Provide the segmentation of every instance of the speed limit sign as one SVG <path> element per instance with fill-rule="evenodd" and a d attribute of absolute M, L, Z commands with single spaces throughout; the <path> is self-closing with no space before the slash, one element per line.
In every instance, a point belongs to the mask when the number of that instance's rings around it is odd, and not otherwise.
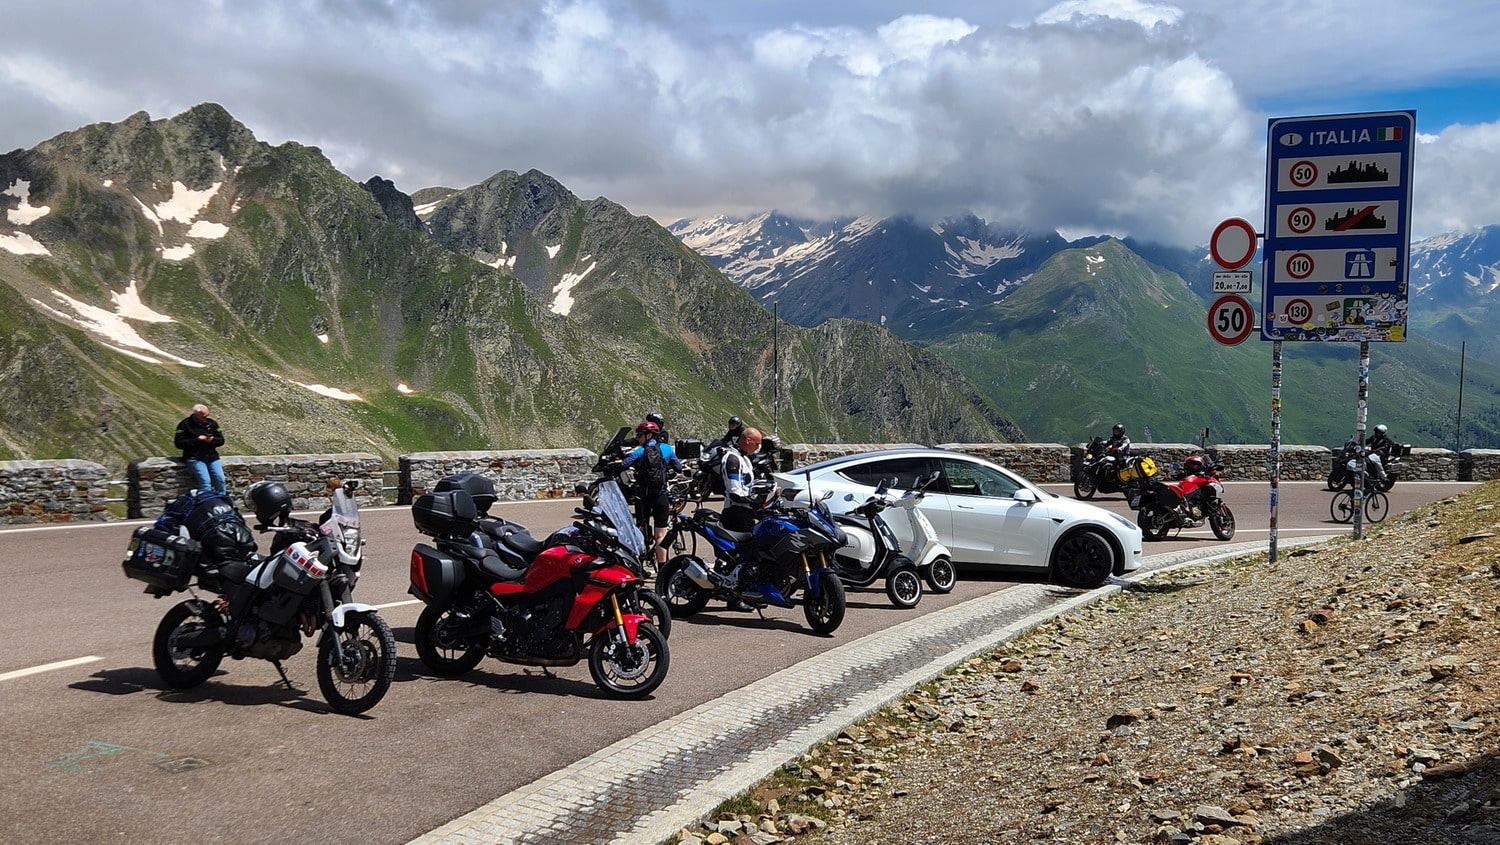
<path fill-rule="evenodd" d="M 1225 345 L 1235 345 L 1245 341 L 1253 330 L 1253 314 L 1249 302 L 1243 297 L 1236 295 L 1225 295 L 1215 300 L 1210 307 L 1207 319 L 1208 332 L 1218 342 Z"/>

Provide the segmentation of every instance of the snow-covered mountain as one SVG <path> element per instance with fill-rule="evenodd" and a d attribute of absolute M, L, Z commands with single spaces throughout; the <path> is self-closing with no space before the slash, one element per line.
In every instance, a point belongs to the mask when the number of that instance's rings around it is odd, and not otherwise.
<path fill-rule="evenodd" d="M 1471 230 L 1428 238 L 1413 244 L 1410 265 L 1409 320 L 1415 331 L 1444 346 L 1456 349 L 1463 345 L 1468 355 L 1495 364 L 1500 364 L 1500 225 L 1490 225 Z"/>
<path fill-rule="evenodd" d="M 1049 258 L 1069 246 L 1088 246 L 1100 239 L 1070 243 L 1057 233 L 1031 233 L 994 226 L 970 214 L 926 226 L 906 217 L 879 218 L 873 217 L 818 222 L 794 219 L 773 211 L 747 218 L 716 217 L 682 220 L 668 227 L 672 233 L 767 305 L 776 307 L 781 318 L 810 327 L 831 318 L 847 317 L 886 325 L 899 333 L 935 312 L 994 302 L 1022 283 Z"/>

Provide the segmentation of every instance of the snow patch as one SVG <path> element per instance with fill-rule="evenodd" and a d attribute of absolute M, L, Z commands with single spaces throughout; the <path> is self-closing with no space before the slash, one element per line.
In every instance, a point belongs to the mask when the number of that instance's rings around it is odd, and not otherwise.
<path fill-rule="evenodd" d="M 414 213 L 421 219 L 425 220 L 433 214 L 442 202 L 442 200 L 432 202 L 414 206 Z"/>
<path fill-rule="evenodd" d="M 307 384 L 288 379 L 292 383 L 323 396 L 343 401 L 364 401 L 359 395 L 336 388 L 320 384 Z"/>
<path fill-rule="evenodd" d="M 565 316 L 569 315 L 574 302 L 571 292 L 597 267 L 597 262 L 593 262 L 582 272 L 577 274 L 565 273 L 553 289 L 556 295 L 550 307 L 551 312 Z"/>
<path fill-rule="evenodd" d="M 19 208 L 7 210 L 7 217 L 10 222 L 19 225 L 27 225 L 44 216 L 50 212 L 50 206 L 32 206 L 29 202 L 29 180 L 18 180 L 0 194 L 16 197 L 19 201 Z"/>
<path fill-rule="evenodd" d="M 195 251 L 194 247 L 190 244 L 185 244 L 175 247 L 164 247 L 161 251 L 161 255 L 163 259 L 171 261 L 180 261 L 185 260 L 193 255 Z"/>
<path fill-rule="evenodd" d="M 179 181 L 173 181 L 173 195 L 168 199 L 158 204 L 153 211 L 162 220 L 173 220 L 187 224 L 192 223 L 217 193 L 223 183 L 215 183 L 208 188 L 201 191 L 194 191 Z"/>
<path fill-rule="evenodd" d="M 550 259 L 555 259 L 561 248 L 561 244 L 556 245 L 552 245 L 545 247 L 547 253 Z"/>
<path fill-rule="evenodd" d="M 59 291 L 52 291 L 53 295 L 63 303 L 71 313 L 35 300 L 36 304 L 58 317 L 102 338 L 105 344 L 116 351 L 149 363 L 163 363 L 163 358 L 192 368 L 206 365 L 167 353 L 142 338 L 128 320 L 156 323 L 175 322 L 171 317 L 151 310 L 141 301 L 136 288 L 136 282 L 132 280 L 123 294 L 110 293 L 114 307 L 111 311 L 76 300 Z"/>
<path fill-rule="evenodd" d="M 194 222 L 189 229 L 187 237 L 209 240 L 221 239 L 228 233 L 229 229 L 227 225 L 208 221 L 199 220 Z"/>
<path fill-rule="evenodd" d="M 412 389 L 404 383 L 398 383 L 395 389 L 400 393 L 404 395 L 410 395 L 414 393 Z"/>
<path fill-rule="evenodd" d="M 20 232 L 13 234 L 0 234 L 0 248 L 17 255 L 50 255 L 50 251 L 28 233 Z"/>
<path fill-rule="evenodd" d="M 325 333 L 321 333 L 316 335 L 316 337 L 322 344 L 327 345 L 329 342 L 329 335 Z"/>

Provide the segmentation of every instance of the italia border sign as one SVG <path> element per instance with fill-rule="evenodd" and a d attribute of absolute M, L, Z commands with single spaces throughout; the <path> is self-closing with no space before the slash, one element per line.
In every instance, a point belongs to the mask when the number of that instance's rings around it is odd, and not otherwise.
<path fill-rule="evenodd" d="M 1266 218 L 1263 245 L 1262 340 L 1403 341 L 1406 337 L 1415 111 L 1386 112 L 1271 119 L 1268 125 Z"/>

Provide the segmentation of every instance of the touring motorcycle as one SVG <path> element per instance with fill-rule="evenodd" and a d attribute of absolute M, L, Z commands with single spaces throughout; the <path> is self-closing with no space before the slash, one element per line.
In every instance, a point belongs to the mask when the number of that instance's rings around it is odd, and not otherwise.
<path fill-rule="evenodd" d="M 1108 494 L 1123 493 L 1130 508 L 1139 508 L 1141 490 L 1159 472 L 1156 463 L 1150 456 L 1123 454 L 1109 449 L 1106 439 L 1095 435 L 1086 445 L 1080 469 L 1074 481 L 1074 496 L 1081 500 L 1091 499 L 1096 493 Z"/>
<path fill-rule="evenodd" d="M 578 510 L 572 529 L 553 533 L 522 570 L 498 566 L 499 554 L 461 554 L 453 543 L 416 544 L 410 556 L 410 592 L 426 604 L 415 627 L 414 640 L 421 661 L 439 676 L 456 677 L 473 669 L 487 655 L 506 663 L 543 667 L 570 666 L 587 659 L 593 681 L 608 694 L 620 698 L 643 698 L 658 688 L 666 677 L 670 660 L 666 636 L 643 614 L 629 610 L 629 596 L 643 584 L 635 569 L 646 546 L 617 482 L 606 479 Z M 462 488 L 420 495 L 411 508 L 417 531 L 434 538 L 462 537 L 475 531 L 478 514 L 473 498 Z"/>
<path fill-rule="evenodd" d="M 1389 454 L 1383 458 L 1384 478 L 1377 466 L 1374 454 L 1367 447 L 1363 450 L 1365 458 L 1365 484 L 1367 492 L 1387 492 L 1393 487 L 1399 476 L 1403 456 L 1410 454 L 1411 446 L 1407 444 L 1392 444 Z M 1336 491 L 1353 486 L 1359 467 L 1357 461 L 1361 448 L 1356 438 L 1349 438 L 1334 457 L 1330 471 L 1325 479 L 1326 489 Z"/>
<path fill-rule="evenodd" d="M 846 608 L 844 585 L 831 564 L 835 551 L 845 544 L 845 536 L 825 505 L 832 491 L 805 507 L 789 504 L 798 491 L 784 491 L 785 504 L 777 503 L 772 482 L 757 482 L 754 521 L 749 531 L 732 530 L 723 523 L 719 512 L 700 507 L 689 515 L 678 514 L 663 544 L 682 551 L 669 559 L 658 574 L 656 591 L 668 604 L 674 617 L 687 617 L 702 611 L 711 599 L 739 602 L 758 610 L 770 606 L 791 608 L 799 590 L 808 627 L 821 634 L 831 634 L 842 623 Z M 699 539 L 704 540 L 712 557 L 712 564 L 696 553 Z"/>
<path fill-rule="evenodd" d="M 1223 488 L 1218 469 L 1209 458 L 1192 455 L 1183 461 L 1178 479 L 1170 482 L 1153 479 L 1145 485 L 1140 498 L 1138 520 L 1145 540 L 1161 540 L 1171 531 L 1197 527 L 1207 521 L 1215 536 L 1221 540 L 1231 540 L 1235 533 L 1235 518 L 1230 508 L 1223 500 Z"/>
<path fill-rule="evenodd" d="M 356 491 L 358 481 L 349 481 L 333 491 L 332 505 L 316 523 L 291 517 L 292 499 L 283 485 L 266 481 L 249 489 L 248 495 L 258 521 L 256 531 L 274 533 L 271 555 L 261 557 L 251 546 L 240 554 L 226 554 L 220 538 L 233 533 L 226 530 L 244 522 L 228 500 L 199 504 L 182 523 L 169 517 L 135 531 L 123 567 L 127 576 L 147 583 L 146 592 L 158 598 L 196 587 L 219 598 L 193 597 L 170 608 L 157 628 L 153 643 L 153 662 L 163 681 L 177 690 L 198 686 L 214 674 L 224 657 L 270 660 L 289 689 L 293 687 L 281 663 L 301 650 L 303 636 L 319 635 L 316 673 L 320 689 L 334 711 L 351 715 L 367 711 L 383 698 L 395 676 L 395 640 L 391 629 L 372 606 L 351 601 L 364 558 Z"/>

